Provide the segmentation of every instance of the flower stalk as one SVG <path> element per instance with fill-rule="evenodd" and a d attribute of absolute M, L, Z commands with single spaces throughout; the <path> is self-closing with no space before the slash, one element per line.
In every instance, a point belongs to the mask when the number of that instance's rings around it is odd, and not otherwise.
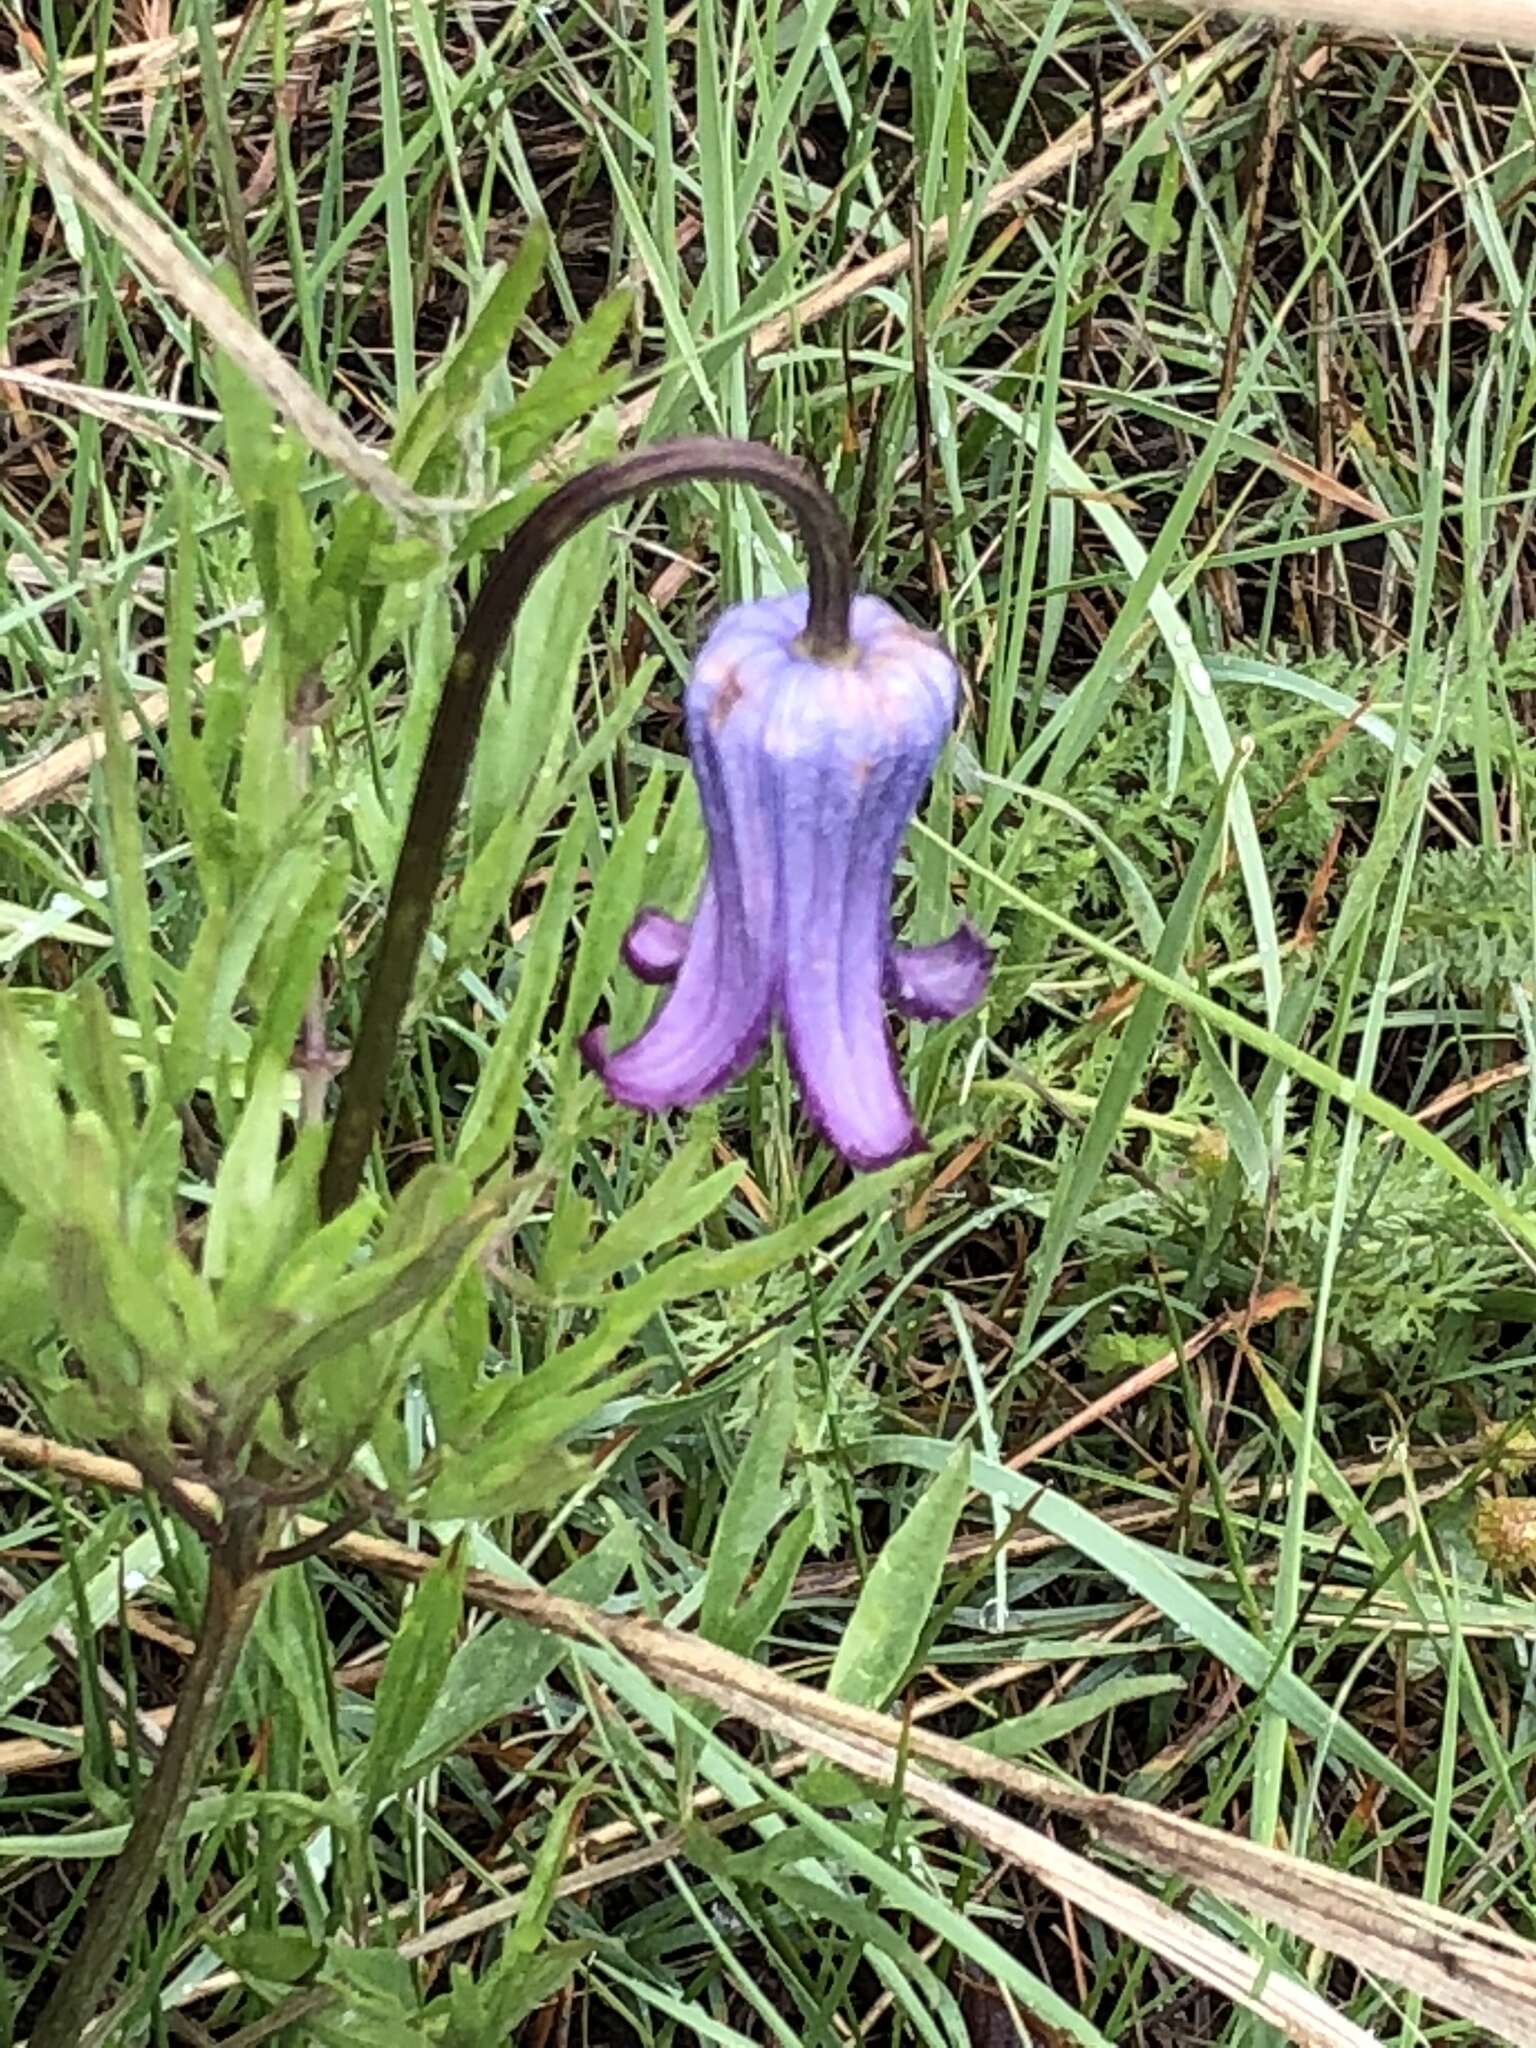
<path fill-rule="evenodd" d="M 449 837 L 466 782 L 492 678 L 509 642 L 518 612 L 539 571 L 564 542 L 595 517 L 629 498 L 681 482 L 729 482 L 750 486 L 781 499 L 797 522 L 807 561 L 809 593 L 803 636 L 804 653 L 821 664 L 836 665 L 848 660 L 854 576 L 850 539 L 835 504 L 823 487 L 799 462 L 762 446 L 711 436 L 664 442 L 596 466 L 551 492 L 510 537 L 471 606 L 443 686 L 404 833 L 358 1033 L 343 1079 L 319 1190 L 323 1220 L 345 1208 L 359 1187 L 380 1118 L 398 1038 L 444 868 Z"/>

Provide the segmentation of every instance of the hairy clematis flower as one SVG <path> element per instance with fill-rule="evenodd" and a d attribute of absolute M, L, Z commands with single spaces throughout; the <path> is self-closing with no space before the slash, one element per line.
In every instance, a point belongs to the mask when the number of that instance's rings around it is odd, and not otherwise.
<path fill-rule="evenodd" d="M 837 663 L 813 658 L 803 647 L 808 603 L 803 593 L 738 605 L 720 618 L 697 658 L 685 695 L 688 739 L 709 838 L 708 871 L 691 925 L 645 909 L 625 938 L 625 961 L 641 979 L 674 986 L 653 1020 L 631 1044 L 609 1053 L 600 1029 L 587 1033 L 582 1050 L 617 1101 L 652 1111 L 690 1106 L 723 1088 L 752 1062 L 773 1023 L 779 1023 L 809 1115 L 823 1136 L 856 1167 L 875 1168 L 920 1148 L 923 1141 L 900 1079 L 885 1006 L 927 1020 L 956 1017 L 980 1001 L 990 969 L 990 951 L 969 924 L 934 947 L 902 947 L 891 940 L 890 903 L 895 856 L 954 717 L 959 676 L 944 646 L 873 596 L 852 601 L 847 657 Z"/>

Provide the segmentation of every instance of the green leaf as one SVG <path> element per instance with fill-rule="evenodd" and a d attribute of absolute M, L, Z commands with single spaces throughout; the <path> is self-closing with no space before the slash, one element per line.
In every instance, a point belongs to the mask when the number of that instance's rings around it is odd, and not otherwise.
<path fill-rule="evenodd" d="M 287 688 L 281 660 L 269 641 L 265 646 L 251 691 L 240 756 L 240 770 L 235 807 L 236 855 L 242 872 L 259 871 L 270 852 L 282 849 L 288 842 L 288 826 L 298 800 L 287 730 Z"/>
<path fill-rule="evenodd" d="M 504 1617 L 475 1632 L 457 1649 L 397 1779 L 397 1789 L 410 1782 L 481 1730 L 519 1710 L 568 1653 L 565 1641 L 511 1617 Z M 589 1552 L 577 1559 L 551 1583 L 550 1591 L 598 1607 L 612 1595 L 633 1563 L 632 1533 L 622 1528 L 609 1530 Z"/>
<path fill-rule="evenodd" d="M 211 380 L 218 402 L 224 429 L 226 459 L 235 492 L 248 511 L 262 500 L 267 489 L 270 461 L 275 442 L 276 417 L 271 404 L 231 358 L 217 350 L 211 360 Z M 238 292 L 229 290 L 225 280 L 227 294 L 239 306 Z"/>
<path fill-rule="evenodd" d="M 350 861 L 345 851 L 337 848 L 321 868 L 307 896 L 283 921 L 277 981 L 266 993 L 263 1017 L 251 1043 L 250 1064 L 258 1067 L 269 1061 L 288 1064 L 308 999 L 313 991 L 322 959 L 335 940 L 350 880 Z"/>
<path fill-rule="evenodd" d="M 286 1262 L 270 1291 L 272 1329 L 265 1348 L 250 1353 L 251 1373 L 278 1371 L 289 1381 L 355 1347 L 454 1285 L 463 1266 L 490 1232 L 505 1222 L 506 1188 L 458 1206 L 445 1202 L 443 1220 L 405 1246 L 391 1246 L 383 1239 L 368 1262 L 348 1272 L 318 1294 L 312 1283 L 312 1238 L 302 1247 L 299 1259 Z M 442 1168 L 445 1187 L 464 1187 L 463 1180 Z M 356 1228 L 356 1213 L 345 1222 L 348 1230 Z"/>
<path fill-rule="evenodd" d="M 963 1443 L 954 1448 L 947 1462 L 875 1560 L 843 1635 L 825 1684 L 831 1697 L 870 1707 L 883 1707 L 905 1679 L 931 1616 L 959 1514 L 969 1487 L 970 1450 Z"/>
<path fill-rule="evenodd" d="M 559 1066 L 555 1092 L 571 1096 L 576 1062 L 576 1036 L 590 1021 L 604 987 L 619 963 L 623 939 L 639 908 L 645 886 L 649 849 L 656 832 L 661 802 L 671 775 L 660 763 L 651 772 L 635 806 L 616 833 L 592 891 L 567 996 L 558 1043 Z"/>
<path fill-rule="evenodd" d="M 251 679 L 241 638 L 232 628 L 221 635 L 215 645 L 211 675 L 204 696 L 201 750 L 211 785 L 217 792 L 223 789 L 237 743 L 244 730 L 251 703 Z"/>
<path fill-rule="evenodd" d="M 723 1629 L 721 1645 L 743 1656 L 751 1655 L 780 1616 L 793 1593 L 797 1577 L 818 1525 L 816 1510 L 808 1504 L 780 1532 L 752 1589 Z"/>
<path fill-rule="evenodd" d="M 76 1596 L 70 1572 L 61 1568 L 50 1573 L 0 1614 L 0 1712 L 6 1712 L 50 1682 L 58 1666 L 58 1654 L 51 1637 L 75 1616 Z M 161 1568 L 159 1537 L 147 1531 L 132 1536 L 133 1511 L 123 1505 L 106 1514 L 80 1544 L 75 1562 L 76 1581 L 84 1585 L 84 1604 L 93 1628 L 99 1628 L 117 1614 L 125 1592 L 131 1595 Z"/>
<path fill-rule="evenodd" d="M 1112 1527 L 1086 1508 L 1033 1479 L 977 1456 L 972 1460 L 971 1485 L 1089 1559 L 1153 1606 L 1184 1634 L 1214 1656 L 1327 1754 L 1334 1755 L 1393 1789 L 1416 1812 L 1429 1812 L 1430 1794 L 1286 1664 L 1277 1662 L 1274 1650 L 1216 1604 L 1179 1561 Z M 863 1449 L 870 1462 L 908 1464 L 934 1470 L 947 1448 L 915 1437 L 882 1436 L 868 1440 Z"/>
<path fill-rule="evenodd" d="M 503 1998 L 509 1962 L 514 1972 L 536 1953 L 544 1937 L 565 1865 L 567 1845 L 573 1826 L 594 1782 L 590 1776 L 570 1786 L 551 1816 L 525 1886 L 523 1903 L 508 1937 L 496 1979 L 501 1981 Z M 516 2014 L 497 2010 L 494 2015 L 504 2027 L 515 2023 Z M 494 1980 L 485 1986 L 488 1995 L 495 1997 Z"/>
<path fill-rule="evenodd" d="M 747 1285 L 802 1258 L 845 1225 L 875 1209 L 920 1168 L 919 1161 L 904 1160 L 889 1168 L 859 1177 L 837 1195 L 775 1231 L 723 1249 L 693 1249 L 663 1261 L 615 1295 L 595 1330 L 557 1355 L 569 1385 L 584 1386 L 621 1353 L 633 1335 L 670 1302 Z M 538 1375 L 533 1375 L 509 1396 L 509 1409 L 515 1409 Z"/>
<path fill-rule="evenodd" d="M 514 1002 L 479 1077 L 459 1129 L 455 1157 L 466 1172 L 476 1177 L 495 1164 L 510 1147 L 521 1112 L 525 1080 L 539 1031 L 546 1014 L 563 955 L 582 850 L 579 837 L 572 832 L 563 841 L 526 945 Z"/>
<path fill-rule="evenodd" d="M 1348 1529 L 1377 1574 L 1390 1574 L 1395 1563 L 1395 1551 L 1369 1514 L 1351 1484 L 1321 1443 L 1314 1440 L 1306 1447 L 1312 1481 L 1343 1527 Z M 1302 1416 L 1274 1377 L 1256 1357 L 1248 1361 L 1267 1403 L 1295 1456 L 1301 1444 L 1304 1425 Z M 1404 1587 L 1405 1596 L 1412 1602 L 1412 1588 Z"/>
<path fill-rule="evenodd" d="M 1175 1674 L 1152 1674 L 1108 1679 L 1090 1689 L 1016 1717 L 1005 1719 L 969 1738 L 970 1745 L 994 1757 L 1013 1758 L 1028 1755 L 1124 1706 L 1162 1695 L 1187 1691 L 1187 1680 Z"/>
<path fill-rule="evenodd" d="M 302 1569 L 278 1571 L 256 1619 L 255 1638 L 290 1700 L 329 1789 L 336 1789 L 341 1777 L 333 1724 L 333 1661 L 329 1654 L 315 1592 Z"/>
<path fill-rule="evenodd" d="M 478 957 L 496 921 L 505 915 L 507 901 L 522 875 L 533 844 L 558 813 L 564 811 L 595 764 L 609 756 L 618 737 L 629 725 L 652 683 L 654 666 L 643 663 L 590 737 L 562 767 L 565 737 L 547 753 L 543 769 L 520 805 L 499 820 L 485 844 L 470 859 L 455 900 L 446 946 L 450 965 Z M 579 1027 L 581 1016 L 572 1003 L 568 1014 Z"/>
<path fill-rule="evenodd" d="M 480 1442 L 464 1444 L 430 1483 L 419 1511 L 431 1521 L 483 1520 L 548 1507 L 587 1476 L 588 1466 L 560 1446 L 560 1440 L 586 1422 L 616 1388 L 612 1380 L 596 1390 L 590 1387 L 552 1392 L 525 1405 L 509 1417 L 493 1410 Z M 529 1377 L 535 1382 L 551 1376 L 547 1368 Z"/>
<path fill-rule="evenodd" d="M 127 1152 L 138 1137 L 138 1120 L 127 1066 L 100 985 L 93 982 L 75 985 L 60 1020 L 59 1039 L 60 1068 L 63 1084 L 78 1106 L 95 1111 L 110 1134 L 120 1154 Z"/>
<path fill-rule="evenodd" d="M 171 1102 L 181 1102 L 205 1081 L 216 1024 L 227 1022 L 234 995 L 219 1005 L 219 985 L 223 976 L 225 943 L 228 927 L 226 905 L 211 894 L 178 982 L 175 1016 L 164 1062 L 165 1087 Z"/>
<path fill-rule="evenodd" d="M 765 1377 L 757 1415 L 743 1455 L 730 1484 L 711 1542 L 700 1611 L 700 1630 L 711 1640 L 727 1644 L 735 1610 L 754 1560 L 784 1509 L 784 1467 L 795 1426 L 797 1407 L 793 1354 L 785 1350 Z"/>
<path fill-rule="evenodd" d="M 318 840 L 312 832 L 296 828 L 247 871 L 247 889 L 227 920 L 226 934 L 210 996 L 208 1027 L 215 1033 L 228 1022 L 248 982 L 256 978 L 255 963 L 264 944 L 270 954 L 282 954 L 277 938 L 296 904 L 302 904 L 308 896 L 320 858 Z"/>
<path fill-rule="evenodd" d="M 697 1176 L 710 1148 L 706 1137 L 693 1136 L 663 1166 L 652 1182 L 591 1247 L 547 1271 L 548 1284 L 560 1299 L 572 1302 L 590 1298 L 609 1280 L 675 1239 L 690 1232 L 735 1190 L 745 1167 L 736 1161 L 698 1180 Z"/>
<path fill-rule="evenodd" d="M 469 785 L 468 815 L 471 848 L 480 850 L 505 818 L 524 810 L 545 768 L 564 756 L 575 728 L 576 689 L 593 622 L 606 585 L 608 538 L 605 522 L 595 521 L 568 540 L 537 577 L 521 608 L 504 675 L 490 689 Z"/>
<path fill-rule="evenodd" d="M 297 1985 L 311 1974 L 325 1951 L 322 1946 L 299 1932 L 282 1929 L 250 1929 L 231 1936 L 210 1935 L 210 1945 L 225 1964 L 245 1978 L 280 1985 Z"/>
<path fill-rule="evenodd" d="M 503 481 L 518 478 L 568 427 L 603 403 L 624 379 L 622 366 L 604 375 L 602 370 L 632 311 L 632 294 L 621 289 L 602 301 L 572 337 L 557 351 L 508 411 L 490 425 L 489 438 L 500 456 Z"/>
<path fill-rule="evenodd" d="M 1168 997 L 1151 985 L 1141 986 L 1096 1105 L 1069 1171 L 1058 1180 L 1047 1219 L 1032 1261 L 1031 1287 L 1021 1315 L 1018 1344 L 1026 1345 L 1042 1313 L 1075 1232 L 1118 1139 L 1124 1116 L 1150 1062 L 1169 1003 Z M 1220 800 L 1209 813 L 1162 932 L 1152 965 L 1164 976 L 1179 976 L 1203 905 L 1207 881 L 1220 846 L 1236 776 L 1236 763 Z"/>
<path fill-rule="evenodd" d="M 839 1892 L 815 1882 L 773 1854 L 762 1856 L 749 1852 L 729 1866 L 755 1876 L 760 1868 L 762 1884 L 790 1903 L 805 1922 L 827 1921 L 848 1931 L 871 1966 L 888 1986 L 921 2038 L 932 2048 L 973 2048 L 974 2041 L 953 1994 L 914 1947 L 853 1891 Z M 776 1851 L 780 1837 L 770 1846 Z"/>
<path fill-rule="evenodd" d="M 466 1558 L 463 1542 L 456 1542 L 420 1583 L 392 1642 L 377 1691 L 373 1721 L 365 1754 L 349 1775 L 361 1826 L 366 1827 L 399 1780 L 406 1760 L 420 1736 L 450 1667 L 462 1616 Z"/>
<path fill-rule="evenodd" d="M 407 482 L 415 483 L 433 454 L 475 413 L 490 377 L 504 362 L 541 275 L 548 255 L 548 230 L 540 223 L 532 223 L 510 265 L 496 278 L 489 295 L 440 370 L 422 394 L 414 414 L 400 436 L 391 457 L 392 465 Z"/>
<path fill-rule="evenodd" d="M 1211 1087 L 1221 1125 L 1242 1172 L 1249 1195 L 1253 1200 L 1262 1200 L 1269 1181 L 1270 1166 L 1268 1148 L 1251 1097 L 1235 1077 L 1206 1021 L 1192 1013 L 1188 1020 L 1197 1049 L 1201 1069 Z"/>
<path fill-rule="evenodd" d="M 278 1062 L 271 1060 L 248 1076 L 247 1100 L 224 1156 L 208 1213 L 203 1270 L 212 1279 L 224 1278 L 238 1259 L 249 1271 L 253 1246 L 270 1242 L 270 1207 L 277 1165 L 277 1148 L 283 1117 L 286 1071 Z"/>
<path fill-rule="evenodd" d="M 6 1142 L 0 1148 L 0 1183 L 21 1207 L 46 1216 L 55 1214 L 66 1191 L 66 1127 L 53 1073 L 36 1043 L 19 1002 L 0 991 L 0 1127 L 6 1132 Z"/>
<path fill-rule="evenodd" d="M 139 796 L 133 754 L 121 731 L 121 714 L 130 708 L 130 700 L 105 633 L 97 640 L 110 713 L 102 722 L 104 746 L 100 772 L 104 814 L 102 837 L 114 935 L 120 967 L 146 1060 L 153 1066 L 158 1060 L 153 929 L 146 879 L 144 843 L 139 820 Z"/>
<path fill-rule="evenodd" d="M 486 2048 L 489 2043 L 513 2042 L 522 2023 L 555 1996 L 594 1949 L 595 1938 L 547 1943 L 531 1955 L 509 1944 L 478 1984 L 463 1965 L 454 1965 L 444 2032 L 432 2036 L 446 2048 Z M 441 2000 L 436 2000 L 431 2009 L 434 2023 Z"/>

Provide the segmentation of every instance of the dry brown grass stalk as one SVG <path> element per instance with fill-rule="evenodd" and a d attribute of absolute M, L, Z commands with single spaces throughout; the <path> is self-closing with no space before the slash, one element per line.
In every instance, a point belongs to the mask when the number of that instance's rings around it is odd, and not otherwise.
<path fill-rule="evenodd" d="M 1221 13 L 1264 16 L 1293 26 L 1325 25 L 1354 34 L 1517 49 L 1536 47 L 1536 0 L 1407 0 L 1303 0 L 1224 0 Z"/>

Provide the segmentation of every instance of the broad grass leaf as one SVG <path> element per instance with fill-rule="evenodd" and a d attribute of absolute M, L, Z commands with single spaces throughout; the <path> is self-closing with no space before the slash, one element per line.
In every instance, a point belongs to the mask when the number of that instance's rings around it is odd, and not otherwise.
<path fill-rule="evenodd" d="M 1184 1635 L 1222 1663 L 1312 1742 L 1398 1793 L 1415 1812 L 1429 1813 L 1433 1795 L 1325 1700 L 1296 1672 L 1276 1660 L 1274 1649 L 1219 1606 L 1177 1563 L 1146 1543 L 1113 1527 L 1088 1510 L 1028 1476 L 975 1456 L 969 1483 L 1074 1549 L 1150 1603 Z M 872 1463 L 892 1462 L 936 1469 L 947 1448 L 918 1438 L 884 1436 L 868 1439 L 863 1450 Z"/>
<path fill-rule="evenodd" d="M 1187 1689 L 1186 1679 L 1175 1674 L 1151 1674 L 1106 1679 L 1088 1690 L 1018 1716 L 995 1723 L 969 1738 L 972 1746 L 992 1756 L 1012 1758 L 1022 1757 L 1097 1721 L 1119 1707 Z"/>
<path fill-rule="evenodd" d="M 469 1636 L 456 1651 L 395 1781 L 395 1790 L 402 1788 L 481 1730 L 518 1711 L 568 1653 L 565 1641 L 513 1617 L 502 1617 Z M 633 1563 L 634 1547 L 630 1531 L 614 1528 L 557 1576 L 550 1591 L 600 1608 L 614 1592 Z"/>
<path fill-rule="evenodd" d="M 130 1534 L 135 1512 L 124 1503 L 103 1516 L 78 1545 L 74 1561 L 74 1581 L 69 1570 L 57 1568 L 0 1613 L 0 1712 L 8 1712 L 52 1680 L 59 1664 L 56 1632 L 75 1617 L 78 1584 L 84 1587 L 84 1604 L 92 1626 L 98 1628 L 117 1614 L 122 1598 L 135 1592 L 161 1568 L 161 1545 L 154 1531 Z"/>
<path fill-rule="evenodd" d="M 813 1540 L 817 1523 L 816 1510 L 808 1504 L 779 1532 L 764 1564 L 745 1599 L 724 1626 L 721 1644 L 740 1655 L 751 1655 L 790 1601 L 798 1573 Z"/>

